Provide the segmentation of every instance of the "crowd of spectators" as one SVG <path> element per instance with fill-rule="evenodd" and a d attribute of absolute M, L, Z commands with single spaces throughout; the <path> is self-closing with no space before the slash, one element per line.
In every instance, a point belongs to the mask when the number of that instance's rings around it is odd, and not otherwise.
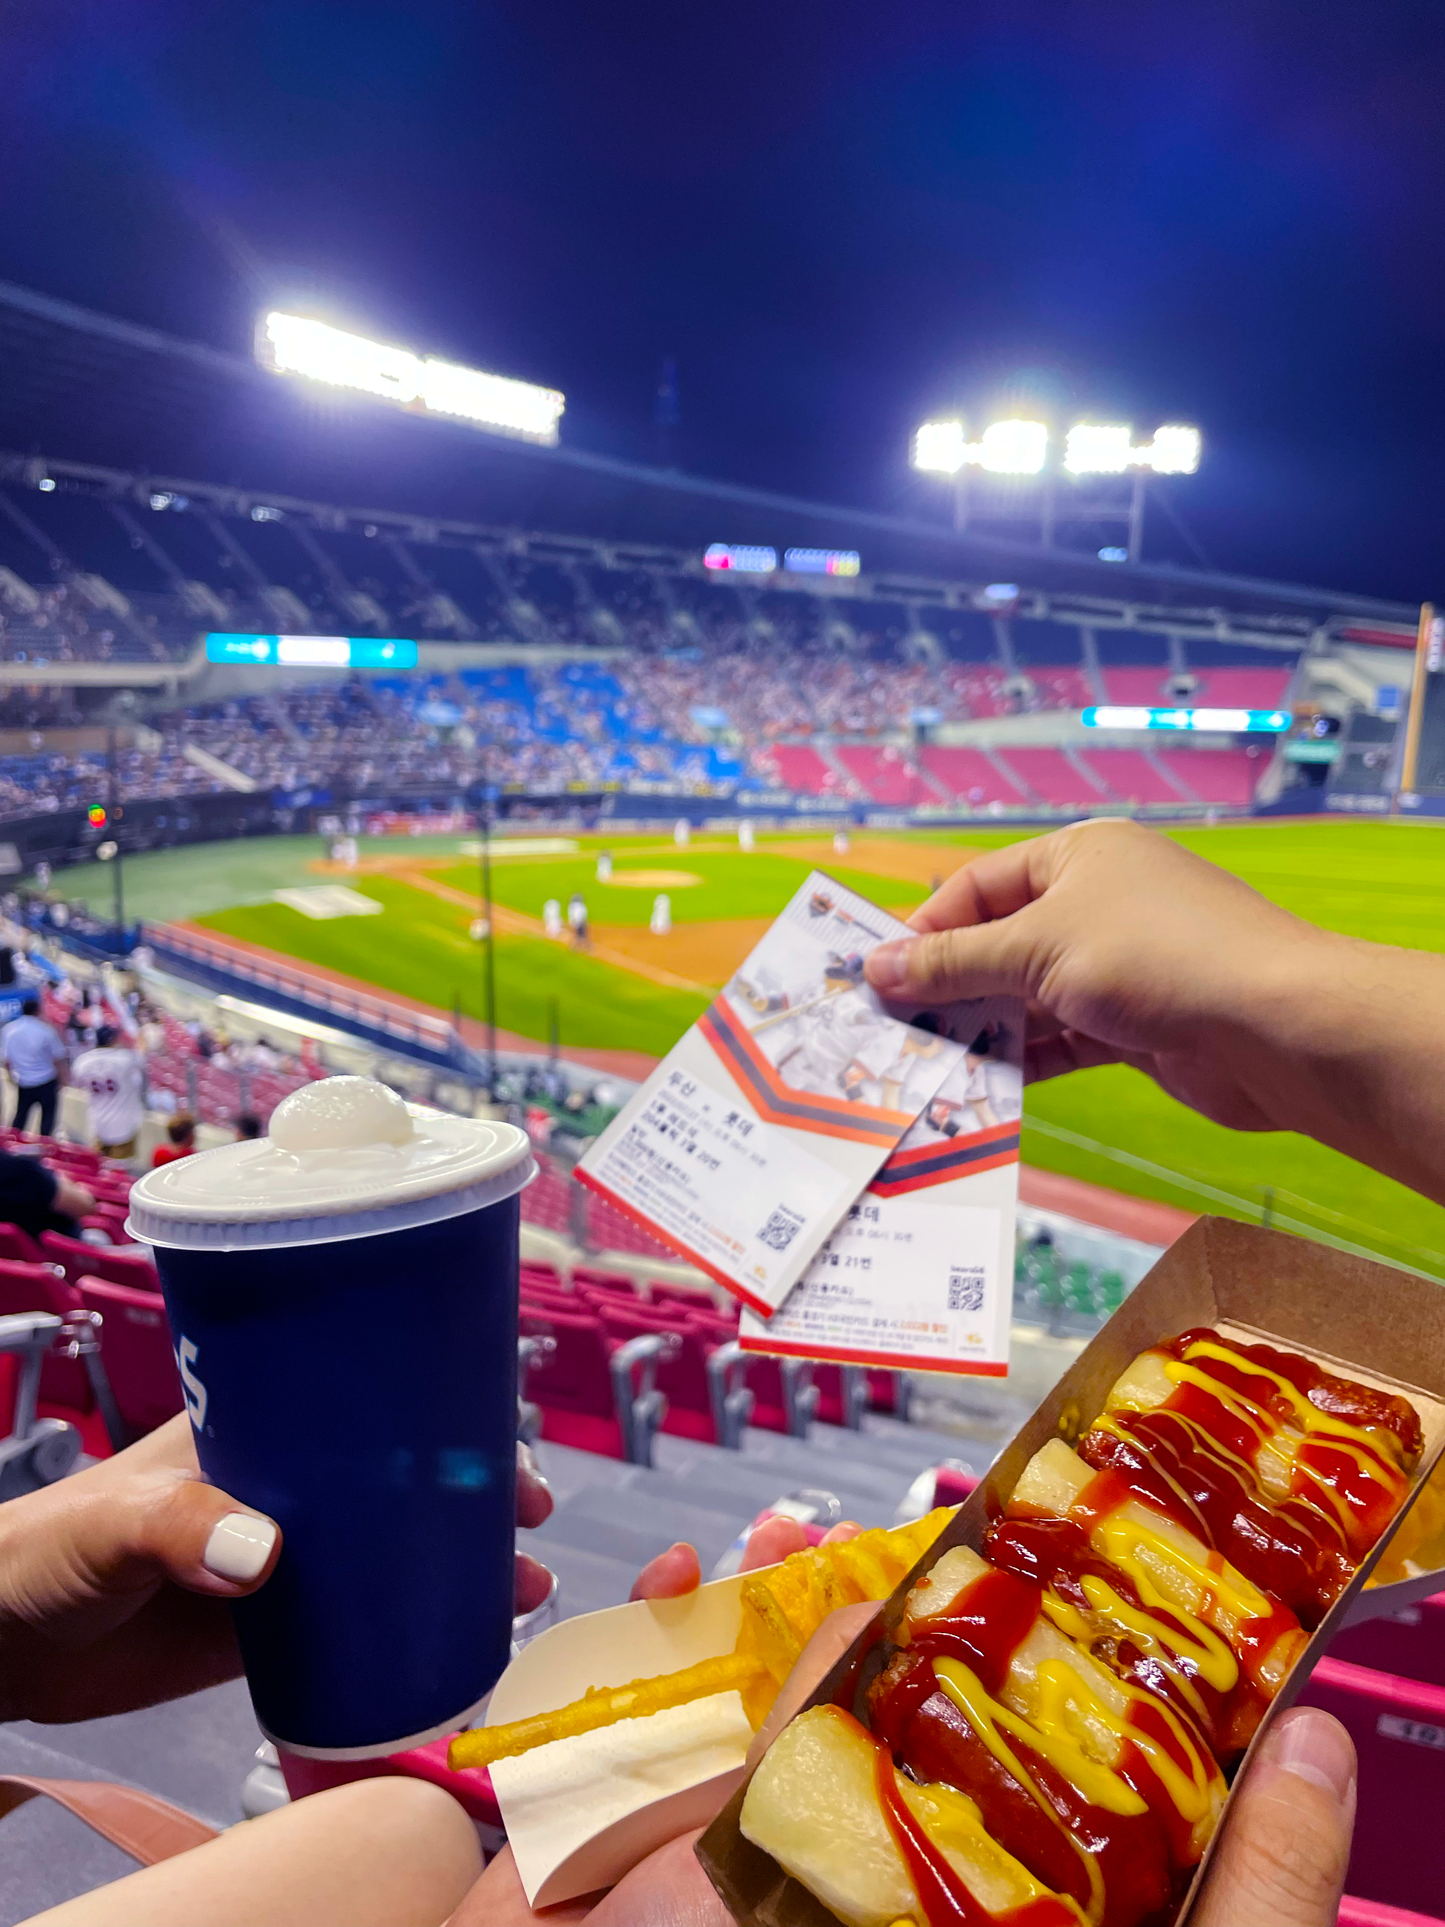
<path fill-rule="evenodd" d="M 751 649 L 728 655 L 611 656 L 597 664 L 464 671 L 449 677 L 349 681 L 188 706 L 120 731 L 116 773 L 118 792 L 127 799 L 159 799 L 221 791 L 227 784 L 210 757 L 264 791 L 328 787 L 352 793 L 463 789 L 480 778 L 506 789 L 548 794 L 603 785 L 731 788 L 776 782 L 772 746 L 819 737 L 886 739 L 928 724 L 1051 705 L 1048 685 L 995 667 Z M 0 758 L 0 816 L 11 818 L 83 805 L 108 792 L 106 751 L 53 748 L 51 732 L 70 721 L 54 706 L 26 729 L 23 746 Z"/>

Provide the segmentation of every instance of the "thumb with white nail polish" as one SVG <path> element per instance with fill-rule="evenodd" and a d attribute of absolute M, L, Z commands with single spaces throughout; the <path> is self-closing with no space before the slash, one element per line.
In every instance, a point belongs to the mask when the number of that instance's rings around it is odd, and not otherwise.
<path fill-rule="evenodd" d="M 272 1521 L 256 1514 L 232 1511 L 218 1521 L 208 1537 L 202 1559 L 204 1568 L 217 1578 L 240 1583 L 249 1583 L 258 1579 L 268 1566 L 278 1537 L 278 1529 Z"/>

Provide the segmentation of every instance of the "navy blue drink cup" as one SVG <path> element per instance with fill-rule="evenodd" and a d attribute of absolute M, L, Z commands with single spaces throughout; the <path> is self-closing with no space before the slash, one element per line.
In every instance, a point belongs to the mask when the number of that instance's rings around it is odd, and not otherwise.
<path fill-rule="evenodd" d="M 132 1232 L 153 1242 L 202 1470 L 215 1485 L 278 1521 L 284 1538 L 276 1570 L 262 1587 L 232 1608 L 257 1718 L 268 1736 L 296 1753 L 350 1759 L 394 1751 L 463 1726 L 508 1664 L 513 1613 L 519 1192 L 534 1171 L 525 1136 L 511 1127 L 422 1114 L 413 1120 L 420 1145 L 323 1146 L 294 1155 L 275 1140 L 297 1124 L 277 1110 L 272 1139 L 223 1147 L 151 1172 L 132 1192 Z M 366 1079 L 328 1079 L 286 1101 L 293 1106 L 320 1092 L 344 1106 L 348 1084 L 365 1112 L 377 1091 L 405 1117 L 400 1101 Z M 386 1200 L 366 1207 L 347 1178 L 343 1197 L 327 1174 L 346 1171 L 354 1152 L 362 1190 Z M 388 1186 L 376 1164 L 423 1164 Z M 307 1210 L 297 1214 L 296 1165 Z"/>

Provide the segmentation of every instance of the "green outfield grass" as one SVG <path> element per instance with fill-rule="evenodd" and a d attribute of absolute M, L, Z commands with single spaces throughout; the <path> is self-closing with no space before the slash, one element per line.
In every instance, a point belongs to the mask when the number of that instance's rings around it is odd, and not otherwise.
<path fill-rule="evenodd" d="M 1291 1135 L 1231 1133 L 1193 1115 L 1133 1071 L 1092 1071 L 1029 1091 L 1023 1153 L 1030 1163 L 1178 1205 L 1256 1218 L 1263 1215 L 1445 1275 L 1445 1212 L 1343 1157 Z M 446 1008 L 481 1015 L 481 967 L 467 912 L 387 877 L 363 876 L 356 886 L 386 905 L 382 916 L 314 923 L 269 899 L 274 888 L 315 882 L 316 840 L 298 837 L 201 846 L 134 859 L 127 864 L 127 904 L 141 916 L 198 918 L 222 930 Z M 1260 823 L 1180 830 L 1177 838 L 1303 917 L 1347 934 L 1445 952 L 1445 834 L 1417 825 L 1323 819 L 1310 824 Z M 582 888 L 594 923 L 645 923 L 655 891 L 596 884 L 595 854 L 606 843 L 617 869 L 676 870 L 700 876 L 700 886 L 670 889 L 675 922 L 773 916 L 807 872 L 787 837 L 768 838 L 748 857 L 728 839 L 702 839 L 680 851 L 666 838 L 585 838 L 579 854 L 545 858 L 499 856 L 492 873 L 498 902 L 537 917 L 546 898 Z M 702 1000 L 539 940 L 505 935 L 497 945 L 498 1021 L 506 1029 L 543 1039 L 555 998 L 565 1045 L 620 1047 L 662 1054 L 701 1007 Z M 854 858 L 874 840 L 936 844 L 943 872 L 951 849 L 994 847 L 1017 840 L 1015 831 L 854 833 Z M 477 862 L 450 838 L 408 841 L 404 853 L 461 890 L 477 888 Z M 903 911 L 923 893 L 915 882 L 871 875 L 846 863 L 828 868 L 874 900 Z M 109 873 L 95 865 L 63 879 L 67 890 L 108 904 Z"/>
<path fill-rule="evenodd" d="M 657 890 L 668 890 L 674 924 L 739 919 L 771 919 L 803 883 L 813 866 L 784 853 L 786 845 L 760 849 L 745 858 L 736 847 L 676 849 L 670 842 L 610 845 L 615 872 L 666 873 L 699 878 L 698 884 L 625 886 L 597 882 L 595 847 L 576 857 L 499 862 L 493 866 L 492 888 L 498 903 L 538 919 L 546 899 L 556 897 L 564 904 L 574 891 L 582 891 L 592 923 L 646 926 Z M 906 880 L 885 878 L 830 863 L 828 873 L 878 904 L 904 912 L 925 897 L 925 889 Z M 479 887 L 476 859 L 434 872 L 440 879 L 458 888 L 474 891 Z"/>
<path fill-rule="evenodd" d="M 382 914 L 314 922 L 286 904 L 266 903 L 240 907 L 201 918 L 207 927 L 359 978 L 416 999 L 477 1018 L 484 1017 L 481 946 L 469 934 L 472 912 L 443 902 L 404 883 L 374 874 L 358 880 L 357 888 L 384 905 Z M 705 1006 L 706 998 L 660 986 L 544 939 L 506 934 L 494 945 L 498 1026 L 532 1038 L 546 1039 L 555 1003 L 563 1046 L 620 1048 L 662 1055 Z"/>

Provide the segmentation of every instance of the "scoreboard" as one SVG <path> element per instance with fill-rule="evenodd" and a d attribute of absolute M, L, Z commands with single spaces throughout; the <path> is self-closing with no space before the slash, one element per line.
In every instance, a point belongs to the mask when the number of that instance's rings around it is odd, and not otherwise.
<path fill-rule="evenodd" d="M 363 637 L 273 635 L 212 632 L 206 638 L 206 660 L 216 663 L 261 665 L 295 668 L 415 668 L 419 657 L 416 640 Z"/>

